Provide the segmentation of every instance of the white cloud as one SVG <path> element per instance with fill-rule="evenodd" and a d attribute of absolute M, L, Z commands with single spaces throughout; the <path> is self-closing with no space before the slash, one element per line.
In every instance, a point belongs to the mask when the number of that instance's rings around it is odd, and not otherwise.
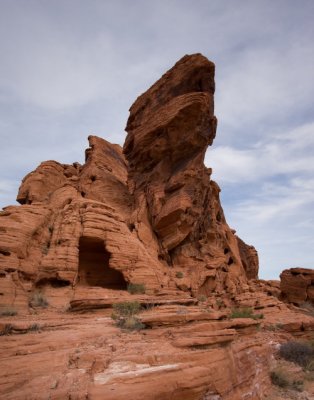
<path fill-rule="evenodd" d="M 237 229 L 238 235 L 248 243 L 254 245 L 259 252 L 260 264 L 259 276 L 264 279 L 278 279 L 280 273 L 283 269 L 298 266 L 309 268 L 313 268 L 312 251 L 314 244 L 314 236 L 313 232 L 314 220 L 313 210 L 314 206 L 314 180 L 303 180 L 299 178 L 288 181 L 286 185 L 266 183 L 258 187 L 254 186 L 256 193 L 252 190 L 248 198 L 243 197 L 232 202 L 232 191 L 223 188 L 223 197 L 228 198 L 224 208 L 229 224 Z M 242 190 L 240 184 L 238 190 Z"/>
<path fill-rule="evenodd" d="M 299 179 L 293 179 L 284 186 L 272 184 L 265 184 L 260 188 L 260 192 L 248 199 L 242 200 L 234 209 L 233 214 L 237 215 L 238 219 L 242 221 L 246 219 L 250 221 L 254 220 L 258 225 L 267 224 L 275 219 L 277 222 L 284 221 L 289 218 L 290 220 L 294 219 L 304 213 L 308 213 L 311 206 L 314 206 L 314 193 L 313 189 L 314 185 L 314 180 L 309 182 Z"/>
<path fill-rule="evenodd" d="M 260 258 L 260 277 L 267 279 L 278 278 L 282 269 L 297 266 L 312 268 L 312 250 L 314 243 L 314 132 L 314 123 L 306 123 L 292 129 L 274 133 L 269 132 L 256 143 L 245 149 L 239 149 L 229 146 L 217 146 L 207 152 L 206 157 L 206 165 L 213 167 L 213 179 L 217 180 L 222 189 L 222 202 L 228 222 L 237 229 L 238 235 L 258 249 Z"/>
<path fill-rule="evenodd" d="M 314 175 L 314 123 L 308 123 L 281 134 L 268 134 L 261 140 L 247 149 L 239 149 L 228 146 L 217 146 L 209 149 L 206 154 L 205 163 L 209 166 L 213 168 L 213 178 L 222 184 L 235 184 L 248 182 L 252 182 L 282 174 L 289 174 L 293 175 L 303 173 L 310 173 Z"/>

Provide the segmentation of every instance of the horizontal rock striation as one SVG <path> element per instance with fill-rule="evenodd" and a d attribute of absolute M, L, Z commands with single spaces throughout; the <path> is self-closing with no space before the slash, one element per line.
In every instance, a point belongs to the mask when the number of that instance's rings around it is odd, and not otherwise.
<path fill-rule="evenodd" d="M 135 200 L 133 218 L 133 223 L 140 228 L 145 225 L 145 229 L 151 231 L 156 244 L 159 260 L 184 276 L 183 280 L 175 281 L 179 289 L 207 295 L 213 291 L 233 293 L 240 291 L 248 278 L 256 278 L 258 271 L 258 260 L 256 250 L 237 238 L 227 224 L 220 203 L 218 185 L 210 179 L 211 169 L 204 167 L 204 157 L 208 146 L 212 144 L 216 134 L 217 120 L 214 114 L 214 79 L 215 65 L 199 54 L 184 57 L 132 105 L 126 129 L 128 133 L 123 150 L 129 164 L 129 185 Z M 151 241 L 151 237 L 147 237 L 147 247 Z"/>
<path fill-rule="evenodd" d="M 68 285 L 68 296 L 77 298 L 80 292 L 83 300 L 89 295 L 82 289 L 96 286 L 112 290 L 125 290 L 129 282 L 145 284 L 147 293 L 186 293 L 194 296 L 227 293 L 233 295 L 242 291 L 248 279 L 258 277 L 258 260 L 256 250 L 237 238 L 226 222 L 219 198 L 220 188 L 210 179 L 211 169 L 204 166 L 204 156 L 208 146 L 212 144 L 216 134 L 217 120 L 214 114 L 215 65 L 199 54 L 184 57 L 132 105 L 126 129 L 128 133 L 123 149 L 95 136 L 90 135 L 85 164 L 64 165 L 54 161 L 46 161 L 23 179 L 17 198 L 21 206 L 6 207 L 0 214 L 0 290 L 4 306 L 13 305 L 27 309 L 29 300 L 34 290 L 48 291 L 53 287 L 63 288 Z"/>
<path fill-rule="evenodd" d="M 244 243 L 227 224 L 219 199 L 220 188 L 211 178 L 211 169 L 204 166 L 204 155 L 216 136 L 217 120 L 214 114 L 215 66 L 199 53 L 181 59 L 131 106 L 126 129 L 128 133 L 123 148 L 91 135 L 84 165 L 67 165 L 47 160 L 23 179 L 17 198 L 21 205 L 5 207 L 0 213 L 0 347 L 2 366 L 0 370 L 0 397 L 8 400 L 37 399 L 104 399 L 240 400 L 259 400 L 272 397 L 269 374 L 274 352 L 280 343 L 295 336 L 304 339 L 313 338 L 314 320 L 310 313 L 280 301 L 279 282 L 258 281 L 258 256 L 255 248 Z M 285 270 L 281 277 L 281 290 L 289 301 L 298 304 L 313 299 L 313 273 L 303 269 Z M 129 319 L 112 313 L 122 301 L 138 312 Z"/>

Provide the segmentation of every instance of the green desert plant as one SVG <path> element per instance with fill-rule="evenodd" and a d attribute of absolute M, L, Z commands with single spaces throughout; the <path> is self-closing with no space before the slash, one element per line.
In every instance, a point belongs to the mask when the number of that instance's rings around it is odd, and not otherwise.
<path fill-rule="evenodd" d="M 200 303 L 206 302 L 207 298 L 205 295 L 199 295 L 197 298 Z"/>
<path fill-rule="evenodd" d="M 49 241 L 48 243 L 42 245 L 42 253 L 45 255 L 47 255 L 49 251 L 50 245 Z"/>
<path fill-rule="evenodd" d="M 224 304 L 223 300 L 219 299 L 216 299 L 216 304 L 218 307 L 219 308 L 223 307 L 224 306 L 226 305 Z"/>
<path fill-rule="evenodd" d="M 275 332 L 280 330 L 282 326 L 281 324 L 272 324 L 264 326 L 264 328 L 265 330 Z"/>
<path fill-rule="evenodd" d="M 111 314 L 112 319 L 116 321 L 116 325 L 122 328 L 129 330 L 139 330 L 145 328 L 145 325 L 140 322 L 136 316 L 141 310 L 141 306 L 139 302 L 136 301 L 132 302 L 127 302 L 117 303 L 113 305 L 113 311 L 112 316 Z"/>
<path fill-rule="evenodd" d="M 177 271 L 176 274 L 176 278 L 179 278 L 180 279 L 184 277 L 184 276 L 183 272 L 179 271 Z"/>
<path fill-rule="evenodd" d="M 38 332 L 40 329 L 40 325 L 36 323 L 33 324 L 28 327 L 28 331 L 31 332 Z"/>
<path fill-rule="evenodd" d="M 11 324 L 5 324 L 1 331 L 0 332 L 0 336 L 9 335 L 12 333 L 13 327 Z"/>
<path fill-rule="evenodd" d="M 285 372 L 281 369 L 275 369 L 270 372 L 271 383 L 282 388 L 289 388 L 300 392 L 303 391 L 304 383 L 302 380 L 293 380 L 291 381 Z"/>
<path fill-rule="evenodd" d="M 265 316 L 261 313 L 259 314 L 253 314 L 251 318 L 255 319 L 253 320 L 263 319 L 264 317 Z"/>
<path fill-rule="evenodd" d="M 129 283 L 127 287 L 127 291 L 131 294 L 145 294 L 146 289 L 144 284 L 138 283 Z"/>
<path fill-rule="evenodd" d="M 142 303 L 143 309 L 150 311 L 153 311 L 158 305 L 154 302 L 147 302 L 143 304 Z"/>
<path fill-rule="evenodd" d="M 129 330 L 140 330 L 145 328 L 145 325 L 140 322 L 136 317 L 132 316 L 130 317 L 129 317 L 119 321 L 117 324 L 119 326 L 124 329 Z"/>
<path fill-rule="evenodd" d="M 141 310 L 141 306 L 139 302 L 135 301 L 131 302 L 125 302 L 117 303 L 113 305 L 113 309 L 115 313 L 121 316 L 126 317 L 132 316 L 140 312 Z"/>
<path fill-rule="evenodd" d="M 263 314 L 253 314 L 253 310 L 249 307 L 243 307 L 241 308 L 234 308 L 231 313 L 230 318 L 251 318 L 255 320 L 264 318 Z"/>
<path fill-rule="evenodd" d="M 17 310 L 13 307 L 7 306 L 9 307 L 6 307 L 2 309 L 1 308 L 0 315 L 3 316 L 14 316 L 18 314 Z"/>
<path fill-rule="evenodd" d="M 314 382 L 314 371 L 310 370 L 308 370 L 306 371 L 305 380 L 307 381 Z"/>
<path fill-rule="evenodd" d="M 289 386 L 289 381 L 284 372 L 278 369 L 277 369 L 270 372 L 271 383 L 282 388 L 285 388 Z"/>
<path fill-rule="evenodd" d="M 301 392 L 304 390 L 304 382 L 301 380 L 293 380 L 291 384 L 290 385 L 291 389 Z"/>
<path fill-rule="evenodd" d="M 46 308 L 48 305 L 49 304 L 46 298 L 43 293 L 39 291 L 35 291 L 32 296 L 30 300 L 29 305 L 32 307 L 37 307 Z"/>
<path fill-rule="evenodd" d="M 314 372 L 314 359 L 313 359 L 311 360 L 310 360 L 306 366 L 306 370 L 312 372 Z"/>

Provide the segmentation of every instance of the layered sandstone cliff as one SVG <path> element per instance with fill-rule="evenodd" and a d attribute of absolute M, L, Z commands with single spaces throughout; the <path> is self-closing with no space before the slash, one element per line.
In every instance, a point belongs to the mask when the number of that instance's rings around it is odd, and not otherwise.
<path fill-rule="evenodd" d="M 257 278 L 258 260 L 256 251 L 234 235 L 226 222 L 219 198 L 220 187 L 211 179 L 211 169 L 204 166 L 204 154 L 215 138 L 217 122 L 214 112 L 214 65 L 201 54 L 184 57 L 132 105 L 126 129 L 128 133 L 123 149 L 95 136 L 90 135 L 85 164 L 64 165 L 54 161 L 45 162 L 23 179 L 17 198 L 21 206 L 6 207 L 0 214 L 0 287 L 2 304 L 27 307 L 32 290 L 42 286 L 69 287 L 73 290 L 81 286 L 96 286 L 111 289 L 125 289 L 128 282 L 145 284 L 147 293 L 160 293 L 178 290 L 195 295 L 208 295 L 213 292 L 234 295 L 244 290 L 248 278 Z"/>
<path fill-rule="evenodd" d="M 126 129 L 128 133 L 123 149 L 95 136 L 90 135 L 85 164 L 64 165 L 54 161 L 46 161 L 23 179 L 17 198 L 21 205 L 5 207 L 0 216 L 0 351 L 2 364 L 0 370 L 0 397 L 9 400 L 75 399 L 140 400 L 251 400 L 296 398 L 272 391 L 269 375 L 278 346 L 293 337 L 312 338 L 314 330 L 314 319 L 310 314 L 279 301 L 279 283 L 258 281 L 258 256 L 253 246 L 246 245 L 227 224 L 219 199 L 219 186 L 211 178 L 211 169 L 204 166 L 204 156 L 208 146 L 212 144 L 216 134 L 217 121 L 214 115 L 214 64 L 199 54 L 184 57 L 132 105 Z M 144 307 L 137 317 L 141 329 L 137 331 L 123 330 L 110 318 L 113 304 L 138 301 Z M 237 319 L 232 312 L 233 307 L 250 309 L 251 315 Z M 130 283 L 139 285 L 146 293 L 130 294 L 127 288 Z M 300 280 L 307 282 L 307 298 L 310 294 L 309 276 L 302 270 Z M 288 293 L 293 285 L 290 281 L 286 285 Z"/>

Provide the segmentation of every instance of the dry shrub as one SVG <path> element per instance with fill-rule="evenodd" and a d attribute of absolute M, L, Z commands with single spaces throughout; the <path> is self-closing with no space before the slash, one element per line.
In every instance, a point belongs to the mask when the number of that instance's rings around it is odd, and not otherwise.
<path fill-rule="evenodd" d="M 311 345 L 307 343 L 305 343 L 294 341 L 290 341 L 281 345 L 279 352 L 280 357 L 297 364 L 304 368 L 305 368 L 309 365 L 312 365 L 314 358 L 314 351 Z"/>

